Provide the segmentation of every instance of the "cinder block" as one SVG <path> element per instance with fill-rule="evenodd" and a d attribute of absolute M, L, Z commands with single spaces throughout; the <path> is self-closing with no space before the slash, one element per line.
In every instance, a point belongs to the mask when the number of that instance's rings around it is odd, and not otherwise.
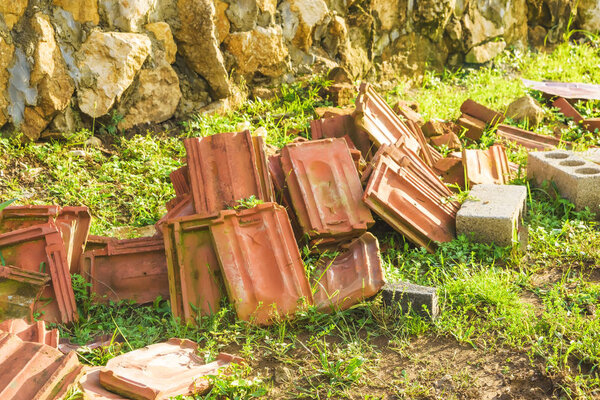
<path fill-rule="evenodd" d="M 383 304 L 387 306 L 399 306 L 402 311 L 407 311 L 412 308 L 414 312 L 423 317 L 435 319 L 439 313 L 437 289 L 433 287 L 422 286 L 404 282 L 398 282 L 394 283 L 386 283 L 382 290 L 382 296 Z"/>
<path fill-rule="evenodd" d="M 458 212 L 456 221 L 457 229 L 457 234 L 464 234 L 472 237 L 475 241 L 485 243 L 493 243 L 500 246 L 508 246 L 522 240 L 520 233 L 524 231 L 521 221 L 526 207 L 527 190 L 525 186 L 482 184 L 473 187 L 469 195 L 470 199 L 465 201 Z"/>
<path fill-rule="evenodd" d="M 528 157 L 528 178 L 532 180 L 535 185 L 541 185 L 545 180 L 554 182 L 560 195 L 574 203 L 576 210 L 583 210 L 586 206 L 600 217 L 600 167 L 595 163 L 588 161 L 571 151 L 557 150 L 550 152 L 529 152 Z"/>

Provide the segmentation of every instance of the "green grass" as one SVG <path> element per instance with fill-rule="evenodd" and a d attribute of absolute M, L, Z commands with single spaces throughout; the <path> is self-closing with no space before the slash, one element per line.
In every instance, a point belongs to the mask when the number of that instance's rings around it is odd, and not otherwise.
<path fill-rule="evenodd" d="M 530 189 L 526 219 L 529 226 L 529 243 L 524 250 L 472 243 L 466 236 L 441 245 L 433 255 L 406 242 L 402 236 L 390 230 L 378 231 L 387 280 L 403 280 L 439 288 L 441 316 L 433 322 L 405 310 L 383 307 L 380 297 L 345 311 L 325 315 L 312 308 L 300 312 L 295 319 L 260 328 L 236 319 L 234 312 L 226 302 L 217 314 L 199 319 L 198 326 L 184 325 L 173 318 L 167 302 L 161 299 L 142 307 L 127 303 L 101 305 L 89 298 L 84 280 L 76 275 L 73 280 L 81 320 L 72 326 L 60 326 L 62 336 L 82 345 L 105 333 L 115 339 L 108 347 L 80 350 L 81 362 L 100 366 L 119 354 L 173 337 L 189 338 L 199 344 L 200 352 L 208 362 L 223 350 L 246 358 L 247 364 L 232 368 L 230 374 L 210 377 L 214 385 L 206 399 L 288 398 L 424 398 L 481 398 L 477 373 L 487 367 L 516 385 L 512 376 L 537 371 L 551 384 L 551 394 L 561 399 L 596 398 L 600 395 L 600 325 L 597 308 L 600 301 L 600 230 L 590 211 L 575 211 L 572 204 L 557 196 L 552 186 Z M 84 148 L 83 143 L 92 133 L 84 130 L 61 142 L 22 144 L 16 139 L 0 139 L 0 201 L 17 198 L 19 203 L 87 205 L 93 214 L 92 233 L 109 235 L 114 227 L 151 225 L 165 212 L 164 203 L 174 196 L 167 174 L 184 163 L 183 137 L 205 136 L 221 132 L 265 128 L 269 146 L 281 147 L 299 135 L 309 137 L 309 123 L 316 107 L 330 105 L 317 95 L 326 82 L 318 78 L 281 87 L 282 95 L 271 101 L 251 101 L 226 116 L 197 116 L 181 124 L 180 129 L 128 138 L 105 132 L 106 149 Z M 460 104 L 468 97 L 501 111 L 515 98 L 527 93 L 519 77 L 600 83 L 600 52 L 596 41 L 583 44 L 561 44 L 551 53 L 523 53 L 510 50 L 487 67 L 450 73 L 428 73 L 420 88 L 409 89 L 401 85 L 386 95 L 390 105 L 399 98 L 418 101 L 425 118 L 457 118 Z M 560 128 L 565 138 L 577 141 L 580 149 L 598 143 L 598 135 L 588 134 L 550 109 L 544 123 L 531 129 L 546 135 Z M 589 117 L 600 115 L 600 102 L 577 104 L 581 113 Z M 511 146 L 509 158 L 525 167 L 526 151 Z M 492 127 L 476 147 L 486 148 L 497 140 Z M 440 341 L 453 351 L 428 354 L 428 346 Z M 307 271 L 312 271 L 317 260 L 304 248 Z M 456 352 L 475 354 L 471 362 L 455 360 Z M 244 199 L 238 207 L 255 205 L 255 199 Z M 71 153 L 75 148 L 86 151 L 84 158 Z M 527 377 L 524 387 L 534 387 L 536 383 Z M 515 183 L 527 183 L 522 174 Z"/>

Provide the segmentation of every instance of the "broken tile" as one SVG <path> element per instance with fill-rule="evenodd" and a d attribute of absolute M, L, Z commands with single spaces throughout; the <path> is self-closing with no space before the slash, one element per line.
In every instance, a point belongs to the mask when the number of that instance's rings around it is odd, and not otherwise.
<path fill-rule="evenodd" d="M 174 316 L 178 317 L 187 322 L 195 322 L 198 315 L 211 315 L 220 309 L 219 303 L 223 294 L 221 274 L 210 231 L 211 218 L 202 218 L 197 216 L 172 219 L 166 221 L 164 235 L 168 273 L 171 308 Z"/>
<path fill-rule="evenodd" d="M 348 244 L 344 245 L 337 249 L 338 254 L 334 258 L 322 257 L 316 268 L 313 285 L 316 289 L 314 296 L 315 305 L 321 310 L 325 311 L 334 310 L 344 310 L 377 293 L 385 283 L 381 262 L 377 238 L 370 233 L 365 233 Z"/>
<path fill-rule="evenodd" d="M 82 370 L 82 366 L 79 362 L 76 353 L 64 355 L 56 349 L 44 344 L 25 342 L 13 334 L 5 333 L 0 333 L 0 398 L 4 400 L 53 400 L 63 398 L 70 386 L 76 381 Z"/>
<path fill-rule="evenodd" d="M 142 238 L 109 241 L 105 248 L 84 253 L 83 258 L 82 275 L 91 284 L 90 291 L 98 296 L 94 300 L 105 304 L 109 301 L 131 300 L 139 304 L 151 303 L 159 296 L 168 300 L 169 294 L 167 267 L 163 239 L 159 237 L 144 237 Z"/>
<path fill-rule="evenodd" d="M 344 108 L 332 107 L 317 107 L 314 111 L 318 118 L 318 119 L 325 118 L 329 118 L 340 115 L 352 115 L 356 109 L 353 107 Z"/>
<path fill-rule="evenodd" d="M 78 385 L 82 393 L 85 400 L 128 400 L 127 398 L 109 391 L 102 386 L 99 379 L 100 371 L 105 367 L 85 367 L 82 377 L 79 380 Z"/>
<path fill-rule="evenodd" d="M 461 128 L 456 124 L 450 121 L 446 121 L 433 119 L 426 122 L 428 123 L 423 124 L 421 128 L 423 133 L 426 138 L 431 138 L 448 134 L 452 133 L 456 135 L 461 132 Z"/>
<path fill-rule="evenodd" d="M 366 157 L 371 151 L 372 144 L 367 133 L 357 128 L 353 116 L 349 115 L 341 115 L 328 118 L 324 118 L 311 121 L 311 133 L 312 139 L 316 140 L 330 138 L 344 138 L 348 143 L 348 147 L 354 147 L 360 151 Z"/>
<path fill-rule="evenodd" d="M 44 287 L 49 283 L 50 279 L 48 274 L 25 270 L 11 266 L 0 266 L 0 321 L 16 318 L 16 319 L 25 318 L 31 320 L 33 319 L 34 306 L 38 300 Z"/>
<path fill-rule="evenodd" d="M 407 159 L 401 166 L 387 155 L 382 155 L 377 161 L 365 190 L 364 200 L 367 205 L 393 228 L 413 242 L 424 247 L 429 251 L 433 251 L 435 242 L 444 242 L 451 241 L 455 236 L 455 218 L 458 205 L 454 202 L 449 200 L 452 194 L 431 171 L 424 171 L 411 167 L 412 161 Z M 433 179 L 427 177 L 419 174 L 431 174 Z M 434 180 L 438 180 L 439 184 L 433 185 Z"/>
<path fill-rule="evenodd" d="M 503 185 L 508 183 L 510 174 L 506 152 L 503 146 L 499 145 L 494 145 L 485 150 L 479 149 L 463 149 L 462 156 L 462 160 L 466 176 L 470 185 L 485 184 L 494 184 Z"/>
<path fill-rule="evenodd" d="M 312 304 L 311 292 L 290 223 L 284 208 L 274 203 L 264 203 L 250 209 L 222 211 L 217 219 L 211 222 L 211 233 L 230 301 L 232 302 L 239 318 L 260 324 L 269 324 L 278 316 L 292 316 L 302 305 L 302 297 L 308 304 Z"/>
<path fill-rule="evenodd" d="M 220 353 L 215 361 L 207 364 L 197 353 L 198 347 L 196 343 L 186 339 L 177 339 L 173 338 L 164 343 L 154 344 L 116 357 L 108 361 L 106 365 L 99 373 L 99 380 L 101 385 L 112 392 L 131 398 L 144 400 L 165 399 L 181 395 L 202 394 L 210 388 L 208 375 L 217 375 L 221 369 L 228 367 L 232 363 L 242 363 L 243 359 L 224 353 Z"/>
<path fill-rule="evenodd" d="M 600 85 L 595 84 L 575 83 L 571 83 L 551 81 L 540 82 L 522 79 L 523 83 L 528 87 L 551 96 L 558 96 L 569 99 L 600 100 Z"/>
<path fill-rule="evenodd" d="M 597 130 L 600 130 L 600 118 L 589 118 L 591 119 L 586 119 L 582 121 L 583 125 L 588 131 L 593 132 L 597 132 Z"/>
<path fill-rule="evenodd" d="M 412 133 L 414 138 L 416 138 L 420 146 L 420 150 L 418 154 L 425 163 L 430 167 L 433 165 L 433 158 L 430 149 L 431 146 L 428 143 L 419 125 L 411 121 L 407 121 L 407 126 Z M 405 139 L 403 139 L 403 143 L 407 143 Z"/>
<path fill-rule="evenodd" d="M 169 220 L 175 218 L 194 215 L 195 213 L 194 204 L 192 195 L 189 193 L 177 198 L 180 201 L 171 208 L 155 225 L 158 236 L 162 236 L 163 230 L 163 225 Z"/>
<path fill-rule="evenodd" d="M 169 176 L 175 191 L 177 197 L 181 197 L 191 192 L 189 178 L 189 173 L 188 166 L 184 166 L 172 172 Z"/>
<path fill-rule="evenodd" d="M 393 106 L 393 111 L 400 116 L 407 120 L 409 120 L 419 125 L 423 125 L 423 118 L 421 114 L 414 110 L 410 107 L 410 103 L 405 101 L 398 101 L 394 107 Z"/>
<path fill-rule="evenodd" d="M 13 334 L 17 336 L 24 341 L 44 344 L 54 348 L 58 348 L 59 336 L 58 328 L 47 330 L 46 325 L 44 321 L 36 321 L 30 324 L 23 319 L 11 319 L 0 322 L 0 331 L 2 331 Z"/>
<path fill-rule="evenodd" d="M 24 271 L 33 272 L 45 272 L 50 276 L 51 282 L 43 291 L 40 300 L 34 305 L 34 312 L 42 314 L 41 319 L 50 322 L 56 322 L 69 323 L 78 319 L 78 315 L 75 302 L 63 239 L 59 230 L 52 222 L 41 225 L 37 225 L 3 234 L 0 234 L 0 251 L 7 265 L 17 266 Z"/>
<path fill-rule="evenodd" d="M 204 216 L 213 214 L 230 206 L 235 206 L 237 201 L 255 196 L 258 200 L 269 201 L 274 201 L 272 185 L 268 173 L 263 137 L 251 137 L 250 132 L 246 130 L 238 133 L 224 133 L 202 138 L 190 138 L 184 140 L 187 153 L 187 160 L 190 182 L 196 213 Z"/>
<path fill-rule="evenodd" d="M 93 235 L 89 235 L 85 247 L 85 251 L 83 252 L 88 252 L 94 250 L 105 248 L 107 246 L 108 242 L 116 240 L 118 240 L 112 237 Z"/>
<path fill-rule="evenodd" d="M 289 144 L 282 149 L 281 163 L 293 206 L 298 218 L 299 223 L 303 230 L 311 239 L 331 237 L 351 237 L 365 232 L 368 227 L 374 223 L 370 212 L 361 200 L 363 193 L 359 178 L 346 142 L 342 139 L 324 139 L 315 141 L 293 144 Z"/>
<path fill-rule="evenodd" d="M 458 119 L 457 124 L 465 130 L 464 137 L 473 141 L 479 141 L 481 138 L 486 128 L 486 124 L 485 122 L 473 117 L 466 114 L 462 114 L 460 118 Z"/>
<path fill-rule="evenodd" d="M 434 163 L 433 169 L 436 174 L 441 177 L 444 182 L 450 184 L 456 184 L 461 188 L 465 188 L 465 175 L 462 157 L 447 156 L 449 157 L 443 158 Z"/>
<path fill-rule="evenodd" d="M 462 144 L 460 140 L 456 134 L 451 132 L 438 136 L 430 138 L 430 143 L 438 147 L 446 146 L 449 150 L 459 150 L 462 148 Z"/>
<path fill-rule="evenodd" d="M 517 144 L 522 146 L 529 150 L 548 150 L 555 149 L 560 144 L 560 140 L 552 136 L 541 135 L 539 134 L 508 125 L 500 124 L 497 128 L 496 134 L 501 137 L 504 141 L 517 143 Z"/>
<path fill-rule="evenodd" d="M 560 110 L 560 111 L 565 117 L 570 118 L 576 123 L 580 123 L 583 119 L 580 113 L 564 98 L 560 97 L 553 102 L 552 106 Z"/>
<path fill-rule="evenodd" d="M 47 206 L 29 205 L 27 206 L 12 206 L 0 211 L 0 234 L 36 225 L 52 222 L 57 226 L 61 233 L 64 242 L 68 265 L 71 273 L 79 273 L 80 260 L 88 236 L 91 218 L 87 207 L 61 207 L 53 205 Z"/>
<path fill-rule="evenodd" d="M 476 102 L 471 99 L 468 99 L 461 105 L 460 110 L 461 112 L 479 120 L 484 122 L 489 125 L 494 125 L 503 122 L 505 118 L 503 114 L 492 110 Z"/>
<path fill-rule="evenodd" d="M 277 202 L 285 207 L 295 236 L 297 240 L 301 239 L 303 235 L 302 229 L 299 223 L 298 218 L 293 208 L 292 202 L 287 185 L 285 176 L 281 164 L 281 153 L 273 156 L 269 157 L 268 166 L 274 189 Z"/>

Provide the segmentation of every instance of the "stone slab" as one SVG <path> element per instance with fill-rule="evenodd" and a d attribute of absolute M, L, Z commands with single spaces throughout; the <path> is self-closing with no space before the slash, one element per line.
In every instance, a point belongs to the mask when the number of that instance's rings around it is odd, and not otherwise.
<path fill-rule="evenodd" d="M 412 284 L 407 282 L 396 282 L 394 283 L 386 283 L 381 292 L 384 305 L 391 307 L 399 307 L 403 311 L 407 311 L 411 309 L 417 314 L 423 317 L 434 319 L 439 315 L 437 288 Z"/>

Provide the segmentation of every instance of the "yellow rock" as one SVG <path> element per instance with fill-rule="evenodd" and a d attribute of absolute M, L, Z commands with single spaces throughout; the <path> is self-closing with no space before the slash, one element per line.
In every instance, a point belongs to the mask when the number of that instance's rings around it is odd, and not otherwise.
<path fill-rule="evenodd" d="M 9 74 L 8 69 L 12 62 L 14 51 L 14 46 L 8 43 L 0 35 L 0 128 L 6 124 L 7 120 L 7 109 L 9 102 L 5 95 L 8 86 Z"/>
<path fill-rule="evenodd" d="M 53 4 L 64 9 L 72 14 L 75 21 L 82 23 L 90 22 L 95 25 L 99 25 L 98 0 L 53 0 Z"/>
<path fill-rule="evenodd" d="M 0 0 L 0 14 L 2 14 L 7 25 L 9 30 L 18 22 L 20 18 L 24 13 L 26 9 L 28 4 L 28 0 Z"/>
<path fill-rule="evenodd" d="M 177 47 L 175 42 L 169 25 L 165 22 L 158 22 L 145 25 L 145 29 L 153 33 L 156 39 L 162 43 L 165 50 L 165 58 L 169 64 L 173 64 L 176 59 Z"/>
<path fill-rule="evenodd" d="M 214 18 L 216 31 L 216 37 L 219 44 L 223 42 L 229 34 L 230 28 L 230 24 L 229 20 L 226 15 L 225 12 L 229 6 L 228 4 L 222 1 L 218 0 L 214 0 L 215 8 L 215 14 Z"/>
<path fill-rule="evenodd" d="M 237 70 L 242 74 L 251 73 L 255 71 L 260 71 L 263 75 L 275 77 L 279 76 L 285 71 L 286 67 L 285 62 L 288 55 L 287 49 L 284 45 L 281 30 L 276 27 L 266 28 L 258 27 L 251 31 L 230 33 L 226 41 L 227 50 L 234 56 L 237 62 Z"/>

